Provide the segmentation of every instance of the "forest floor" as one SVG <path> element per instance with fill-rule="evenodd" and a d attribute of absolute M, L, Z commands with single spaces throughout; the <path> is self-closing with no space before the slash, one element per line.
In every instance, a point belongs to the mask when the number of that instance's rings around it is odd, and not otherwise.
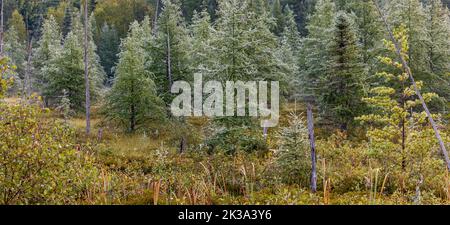
<path fill-rule="evenodd" d="M 112 129 L 102 128 L 101 141 L 98 136 L 103 121 L 94 106 L 93 112 L 91 137 L 85 138 L 85 120 L 83 116 L 71 118 L 67 123 L 76 131 L 78 142 L 88 143 L 100 167 L 110 172 L 110 176 L 104 175 L 104 189 L 111 189 L 102 196 L 83 203 L 86 204 L 450 204 L 450 181 L 448 172 L 436 178 L 444 182 L 442 183 L 431 180 L 418 193 L 414 186 L 398 190 L 394 180 L 383 168 L 373 168 L 364 153 L 364 145 L 357 140 L 348 140 L 344 134 L 331 134 L 327 128 L 317 127 L 318 167 L 318 190 L 315 194 L 311 192 L 307 181 L 294 184 L 283 183 L 276 176 L 273 153 L 276 146 L 274 139 L 269 137 L 268 144 L 270 150 L 263 154 L 257 153 L 238 153 L 232 156 L 221 153 L 208 154 L 196 149 L 180 154 L 171 132 L 162 132 L 126 134 Z M 187 120 L 192 128 L 191 132 L 199 136 L 196 145 L 201 145 L 207 135 L 204 128 L 210 120 L 204 118 L 196 118 Z M 300 115 L 306 109 L 300 104 L 291 103 L 282 109 L 280 127 L 287 125 L 287 114 L 296 110 Z M 278 128 L 270 131 L 269 136 L 275 136 Z M 14 103 L 18 99 L 6 99 L 7 102 Z M 160 124 L 162 131 L 164 125 Z"/>

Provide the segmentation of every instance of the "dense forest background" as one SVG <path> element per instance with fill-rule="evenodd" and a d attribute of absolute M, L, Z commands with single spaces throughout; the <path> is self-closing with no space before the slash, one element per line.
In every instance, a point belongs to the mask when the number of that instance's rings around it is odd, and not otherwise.
<path fill-rule="evenodd" d="M 450 164 L 448 159 L 450 119 L 450 0 L 183 0 L 1 0 L 3 20 L 0 32 L 0 163 L 0 204 L 450 204 Z M 172 83 L 181 80 L 192 83 L 194 73 L 202 73 L 204 81 L 280 81 L 281 122 L 277 128 L 261 128 L 257 117 L 174 117 L 169 107 L 175 96 L 171 91 Z"/>

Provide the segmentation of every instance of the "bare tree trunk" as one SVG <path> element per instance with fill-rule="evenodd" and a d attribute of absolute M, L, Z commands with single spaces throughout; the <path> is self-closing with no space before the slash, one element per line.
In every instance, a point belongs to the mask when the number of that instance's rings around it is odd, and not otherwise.
<path fill-rule="evenodd" d="M 173 82 L 171 67 L 171 50 L 170 41 L 169 32 L 167 31 L 167 57 L 166 61 L 168 85 L 169 85 L 168 88 L 169 92 L 170 92 Z"/>
<path fill-rule="evenodd" d="M 401 52 L 401 48 L 398 42 L 394 36 L 387 20 L 376 0 L 373 0 L 379 14 L 383 21 L 391 40 L 395 46 L 396 52 L 401 62 L 404 69 L 408 75 L 411 81 L 415 91 L 419 98 L 426 113 L 430 123 L 435 133 L 436 137 L 438 141 L 445 161 L 447 165 L 447 169 L 450 170 L 450 160 L 444 143 L 436 124 L 423 98 L 419 89 L 418 88 L 408 64 L 404 58 Z"/>
<path fill-rule="evenodd" d="M 263 127 L 263 136 L 265 141 L 267 141 L 268 135 L 268 127 Z"/>
<path fill-rule="evenodd" d="M 183 135 L 180 141 L 180 147 L 179 152 L 180 154 L 184 152 L 185 152 L 186 148 L 186 139 Z"/>
<path fill-rule="evenodd" d="M 88 28 L 89 24 L 88 17 L 88 2 L 89 1 L 85 0 L 84 9 L 84 24 L 85 22 L 84 31 L 84 50 L 85 82 L 85 91 L 86 99 L 85 103 L 86 109 L 86 134 L 89 135 L 90 133 L 91 128 L 90 117 L 91 104 L 90 99 L 90 87 L 89 74 L 88 53 L 88 47 L 89 43 L 88 38 Z"/>
<path fill-rule="evenodd" d="M 4 38 L 4 0 L 1 0 L 0 18 L 0 56 L 3 56 Z"/>
<path fill-rule="evenodd" d="M 308 102 L 307 105 L 307 116 L 308 128 L 309 136 L 311 151 L 311 161 L 312 165 L 311 178 L 311 189 L 314 194 L 317 190 L 317 181 L 316 162 L 317 162 L 316 155 L 315 139 L 314 134 L 314 121 L 313 117 L 312 104 Z"/>
<path fill-rule="evenodd" d="M 158 18 L 159 8 L 160 0 L 156 0 L 156 5 L 154 18 L 153 27 L 153 34 L 155 35 L 157 31 L 158 27 L 157 26 Z"/>
<path fill-rule="evenodd" d="M 33 39 L 32 36 L 28 44 L 27 51 L 27 61 L 25 73 L 25 93 L 28 98 L 31 94 L 31 79 L 30 75 L 31 71 L 32 53 L 32 47 Z"/>

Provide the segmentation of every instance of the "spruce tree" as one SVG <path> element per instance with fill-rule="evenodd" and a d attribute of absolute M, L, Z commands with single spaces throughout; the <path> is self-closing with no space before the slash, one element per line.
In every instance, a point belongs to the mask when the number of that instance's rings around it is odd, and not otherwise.
<path fill-rule="evenodd" d="M 301 43 L 301 38 L 299 30 L 298 32 L 298 27 L 296 22 L 294 13 L 291 9 L 289 5 L 286 5 L 284 11 L 284 15 L 285 21 L 283 31 L 280 37 L 284 37 L 294 52 L 294 54 L 298 57 L 300 53 Z"/>
<path fill-rule="evenodd" d="M 190 42 L 188 32 L 182 14 L 179 2 L 176 0 L 162 0 L 162 10 L 159 16 L 157 33 L 154 42 L 152 42 L 149 51 L 154 61 L 149 68 L 155 75 L 155 82 L 158 88 L 158 92 L 162 95 L 166 104 L 170 104 L 172 98 L 170 93 L 170 89 L 174 81 L 181 80 L 190 80 L 191 76 L 189 58 L 188 54 L 190 50 Z"/>
<path fill-rule="evenodd" d="M 5 39 L 4 52 L 10 59 L 10 63 L 16 67 L 15 73 L 16 72 L 20 79 L 24 79 L 25 65 L 24 65 L 26 58 L 26 47 L 25 43 L 21 41 L 18 33 L 16 28 L 12 25 L 5 34 Z"/>
<path fill-rule="evenodd" d="M 115 81 L 113 87 L 108 95 L 104 110 L 106 117 L 112 121 L 117 123 L 123 127 L 129 132 L 133 132 L 145 126 L 145 123 L 152 120 L 159 120 L 164 118 L 164 102 L 157 96 L 156 85 L 150 77 L 153 76 L 145 69 L 146 57 L 135 57 L 146 55 L 144 50 L 146 31 L 138 22 L 134 22 L 130 28 L 130 32 L 127 38 L 122 41 L 117 68 L 115 71 L 116 75 Z"/>
<path fill-rule="evenodd" d="M 285 19 L 280 1 L 281 0 L 276 0 L 273 2 L 272 9 L 272 15 L 274 18 L 276 23 L 273 29 L 273 31 L 276 35 L 280 36 L 283 31 L 285 27 Z"/>
<path fill-rule="evenodd" d="M 69 32 L 70 32 L 72 28 L 73 12 L 73 7 L 69 4 L 65 9 L 64 16 L 62 24 L 62 34 L 64 38 L 66 37 Z"/>
<path fill-rule="evenodd" d="M 286 74 L 280 72 L 278 66 L 279 60 L 276 56 L 276 50 L 278 45 L 276 36 L 270 30 L 271 17 L 266 13 L 257 13 L 250 8 L 247 1 L 227 0 L 220 3 L 216 25 L 212 43 L 216 60 L 213 69 L 216 79 L 221 80 L 244 80 L 242 81 L 259 79 L 274 80 L 282 80 Z"/>
<path fill-rule="evenodd" d="M 277 135 L 278 139 L 278 149 L 275 151 L 276 167 L 282 181 L 289 184 L 298 184 L 307 187 L 310 182 L 310 169 L 311 171 L 310 152 L 308 146 L 308 130 L 305 124 L 305 119 L 293 112 L 291 112 L 288 117 L 289 124 L 285 127 L 281 128 Z"/>
<path fill-rule="evenodd" d="M 48 74 L 48 84 L 44 91 L 44 96 L 49 100 L 51 105 L 54 105 L 58 103 L 64 94 L 70 100 L 71 108 L 77 111 L 82 111 L 84 107 L 85 92 L 84 87 L 84 78 L 83 49 L 78 36 L 72 31 L 67 34 L 62 51 L 58 55 L 57 51 L 52 54 L 48 68 L 46 69 Z"/>
<path fill-rule="evenodd" d="M 44 91 L 49 81 L 48 76 L 48 69 L 50 69 L 50 64 L 55 57 L 57 55 L 61 52 L 62 48 L 61 44 L 62 40 L 62 36 L 57 23 L 54 17 L 50 15 L 43 23 L 42 29 L 42 33 L 41 37 L 38 42 L 38 46 L 33 56 L 33 62 L 34 66 L 37 70 L 35 79 L 37 83 L 37 87 Z"/>
<path fill-rule="evenodd" d="M 450 99 L 450 76 L 447 75 L 450 70 L 450 28 L 449 9 L 443 6 L 441 0 L 429 0 L 425 11 L 427 19 L 426 21 L 428 42 L 426 43 L 427 65 L 427 71 L 430 73 L 426 83 L 428 84 L 430 90 L 445 98 L 448 102 Z"/>
<path fill-rule="evenodd" d="M 107 83 L 112 84 L 114 76 L 113 68 L 117 61 L 118 47 L 120 44 L 120 42 L 117 31 L 114 27 L 110 27 L 106 22 L 102 28 L 100 34 L 98 48 L 98 54 L 101 60 L 101 63 L 107 75 Z"/>
<path fill-rule="evenodd" d="M 317 90 L 319 86 L 319 81 L 325 76 L 327 69 L 326 64 L 329 60 L 329 55 L 326 47 L 330 44 L 332 36 L 332 28 L 334 19 L 336 12 L 336 5 L 330 0 L 318 0 L 315 6 L 315 13 L 309 18 L 309 22 L 307 26 L 308 34 L 302 41 L 300 67 L 302 68 L 300 82 L 301 94 L 304 98 L 313 99 L 317 99 Z"/>
<path fill-rule="evenodd" d="M 387 3 L 388 19 L 392 27 L 398 27 L 403 24 L 406 26 L 408 39 L 409 48 L 407 56 L 408 63 L 415 74 L 415 77 L 425 81 L 427 80 L 424 73 L 427 69 L 426 43 L 428 42 L 428 38 L 426 30 L 426 21 L 427 21 L 423 6 L 420 0 L 392 0 Z"/>
<path fill-rule="evenodd" d="M 26 43 L 27 39 L 27 32 L 23 16 L 16 10 L 13 11 L 11 18 L 8 22 L 8 27 L 13 27 L 15 28 L 19 38 L 18 41 L 22 43 Z"/>
<path fill-rule="evenodd" d="M 378 13 L 373 1 L 369 0 L 347 0 L 343 1 L 342 10 L 344 10 L 352 16 L 358 29 L 358 36 L 361 47 L 362 53 L 361 51 L 363 61 L 366 65 L 368 67 L 369 75 L 375 74 L 378 70 L 380 66 L 377 57 L 384 50 L 382 41 L 384 37 L 384 28 L 382 22 L 379 17 Z"/>
<path fill-rule="evenodd" d="M 280 44 L 277 37 L 271 31 L 272 18 L 269 11 L 261 10 L 251 1 L 225 0 L 219 3 L 218 17 L 215 23 L 211 43 L 214 62 L 209 70 L 211 79 L 222 81 L 223 85 L 226 81 L 255 81 L 259 80 L 272 81 L 279 81 L 281 91 L 287 92 L 287 78 L 291 76 L 290 72 L 286 63 L 282 62 L 284 55 L 280 51 Z M 259 123 L 247 116 L 245 117 L 225 117 L 216 118 L 213 125 L 218 132 L 211 136 L 210 145 L 211 149 L 223 149 L 230 153 L 242 148 L 251 151 L 256 149 L 247 149 L 251 146 L 247 146 L 248 141 L 254 141 L 255 145 L 261 147 L 266 145 L 249 133 L 252 132 L 257 133 L 261 132 Z"/>
<path fill-rule="evenodd" d="M 320 95 L 320 107 L 322 112 L 329 119 L 339 126 L 341 130 L 347 130 L 348 126 L 353 122 L 353 118 L 360 114 L 362 109 L 361 99 L 364 95 L 364 90 L 363 83 L 366 78 L 366 73 L 362 59 L 355 28 L 352 20 L 345 12 L 341 11 L 336 14 L 332 40 L 329 49 L 330 58 L 329 62 L 328 70 L 324 78 L 321 82 Z"/>
<path fill-rule="evenodd" d="M 212 54 L 211 45 L 211 41 L 213 30 L 211 23 L 211 18 L 209 14 L 206 9 L 198 13 L 194 12 L 192 20 L 192 25 L 190 26 L 190 30 L 192 38 L 192 48 L 190 54 L 192 58 L 191 60 L 192 62 L 191 66 L 193 71 L 200 72 L 202 73 L 204 77 L 208 77 L 210 67 L 213 62 L 214 58 Z"/>

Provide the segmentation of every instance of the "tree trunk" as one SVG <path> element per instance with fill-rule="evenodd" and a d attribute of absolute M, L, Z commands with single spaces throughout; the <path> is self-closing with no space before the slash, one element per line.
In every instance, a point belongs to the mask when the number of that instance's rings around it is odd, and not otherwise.
<path fill-rule="evenodd" d="M 88 47 L 89 43 L 88 38 L 88 27 L 89 23 L 88 19 L 88 2 L 89 1 L 85 0 L 84 9 L 84 24 L 85 22 L 84 31 L 84 53 L 85 79 L 85 83 L 86 107 L 86 134 L 89 135 L 90 133 L 91 128 L 90 119 L 90 110 L 91 106 L 90 97 L 90 87 L 89 74 L 88 53 Z"/>
<path fill-rule="evenodd" d="M 268 127 L 263 127 L 263 136 L 265 141 L 267 141 L 268 133 Z"/>
<path fill-rule="evenodd" d="M 401 52 L 401 48 L 398 42 L 394 36 L 385 16 L 382 12 L 381 9 L 376 0 L 373 0 L 379 14 L 383 21 L 388 33 L 390 38 L 394 45 L 397 54 L 400 60 L 405 71 L 408 75 L 410 79 L 416 93 L 419 98 L 426 113 L 430 123 L 435 133 L 435 135 L 438 141 L 445 161 L 447 165 L 447 169 L 450 170 L 450 160 L 444 143 L 436 124 L 421 94 L 420 90 L 419 90 L 412 74 L 411 70 L 403 56 Z"/>
<path fill-rule="evenodd" d="M 158 20 L 159 6 L 160 0 L 156 0 L 156 5 L 154 18 L 153 27 L 153 33 L 155 36 L 158 28 L 157 25 Z"/>
<path fill-rule="evenodd" d="M 168 84 L 168 91 L 170 92 L 173 82 L 171 67 L 171 51 L 170 40 L 169 33 L 167 30 L 167 52 L 166 57 L 167 57 L 166 61 L 166 65 Z"/>
<path fill-rule="evenodd" d="M 180 141 L 180 148 L 179 150 L 180 154 L 184 152 L 185 152 L 186 148 L 186 140 L 185 136 L 182 136 L 181 140 Z"/>
<path fill-rule="evenodd" d="M 4 37 L 4 0 L 1 0 L 0 18 L 0 56 L 3 56 L 3 52 L 4 42 L 3 43 Z"/>
<path fill-rule="evenodd" d="M 316 149 L 315 145 L 314 128 L 314 121 L 313 116 L 312 105 L 311 103 L 307 103 L 307 116 L 308 128 L 309 136 L 311 151 L 311 161 L 312 165 L 311 178 L 311 189 L 314 194 L 317 190 L 317 180 L 316 163 L 317 159 L 316 158 Z"/>
<path fill-rule="evenodd" d="M 28 98 L 31 94 L 31 80 L 30 76 L 31 70 L 32 50 L 32 47 L 33 39 L 32 36 L 28 44 L 27 51 L 27 61 L 25 73 L 25 93 Z"/>
<path fill-rule="evenodd" d="M 130 133 L 134 133 L 134 132 L 136 128 L 136 109 L 134 104 L 132 104 L 131 107 L 130 124 Z"/>

